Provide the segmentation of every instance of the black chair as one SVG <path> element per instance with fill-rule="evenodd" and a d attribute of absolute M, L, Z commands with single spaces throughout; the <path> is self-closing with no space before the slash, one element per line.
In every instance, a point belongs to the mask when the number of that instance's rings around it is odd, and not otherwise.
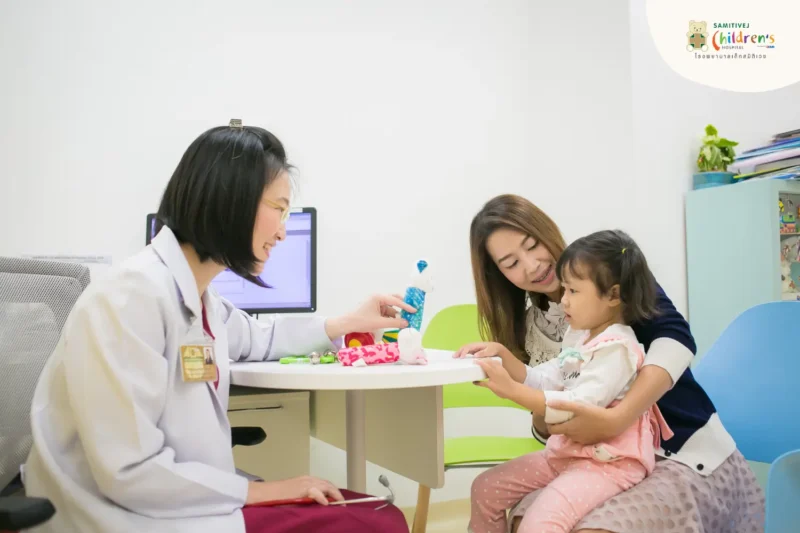
<path fill-rule="evenodd" d="M 240 446 L 252 446 L 260 444 L 265 440 L 267 435 L 263 429 L 259 427 L 250 427 L 245 426 L 241 427 L 235 427 L 231 428 L 232 446 L 242 445 Z"/>
<path fill-rule="evenodd" d="M 20 496 L 15 497 L 10 497 L 0 498 L 0 531 L 7 531 L 12 532 L 37 526 L 49 520 L 55 514 L 55 508 L 49 500 L 41 498 L 24 497 Z"/>

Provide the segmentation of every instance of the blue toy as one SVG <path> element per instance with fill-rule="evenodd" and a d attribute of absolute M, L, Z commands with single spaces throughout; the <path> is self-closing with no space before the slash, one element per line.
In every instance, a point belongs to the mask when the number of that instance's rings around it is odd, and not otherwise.
<path fill-rule="evenodd" d="M 410 328 L 420 331 L 422 320 L 426 293 L 431 290 L 430 276 L 425 272 L 428 265 L 427 261 L 421 260 L 417 264 L 418 273 L 406 291 L 404 302 L 410 305 L 416 309 L 416 313 L 410 313 L 405 310 L 401 311 L 401 317 L 408 322 Z"/>
<path fill-rule="evenodd" d="M 401 311 L 401 317 L 408 322 L 408 327 L 400 330 L 397 335 L 400 362 L 406 364 L 427 364 L 427 358 L 422 345 L 421 325 L 422 321 L 426 294 L 433 289 L 427 261 L 421 260 L 417 264 L 418 272 L 407 289 L 405 295 L 404 302 L 416 309 L 415 313 Z"/>

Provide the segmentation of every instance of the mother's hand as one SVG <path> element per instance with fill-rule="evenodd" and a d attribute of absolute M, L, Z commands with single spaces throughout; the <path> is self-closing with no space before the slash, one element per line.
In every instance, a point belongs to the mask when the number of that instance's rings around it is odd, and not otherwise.
<path fill-rule="evenodd" d="M 572 412 L 575 416 L 567 422 L 547 426 L 551 435 L 559 434 L 564 435 L 574 441 L 584 445 L 589 445 L 605 441 L 617 436 L 625 429 L 622 425 L 619 414 L 612 408 L 603 408 L 585 403 L 553 400 L 546 405 L 551 408 Z"/>

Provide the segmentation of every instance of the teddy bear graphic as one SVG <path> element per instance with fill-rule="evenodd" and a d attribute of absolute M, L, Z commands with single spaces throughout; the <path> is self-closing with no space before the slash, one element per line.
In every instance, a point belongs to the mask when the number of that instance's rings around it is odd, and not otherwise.
<path fill-rule="evenodd" d="M 700 50 L 704 52 L 708 50 L 708 46 L 706 42 L 707 36 L 707 23 L 704 21 L 692 21 L 689 22 L 689 30 L 686 35 L 688 39 L 687 51 L 692 52 L 699 48 Z"/>

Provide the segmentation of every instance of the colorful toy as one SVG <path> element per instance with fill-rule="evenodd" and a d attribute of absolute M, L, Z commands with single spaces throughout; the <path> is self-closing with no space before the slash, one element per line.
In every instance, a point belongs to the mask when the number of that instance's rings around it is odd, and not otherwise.
<path fill-rule="evenodd" d="M 329 356 L 293 356 L 283 357 L 278 361 L 282 364 L 330 364 L 336 362 L 336 356 L 333 355 Z"/>
<path fill-rule="evenodd" d="M 401 330 L 390 330 L 374 333 L 353 333 L 345 336 L 345 347 L 338 351 L 337 357 L 343 366 L 363 366 L 401 361 L 406 364 L 428 364 L 422 344 L 421 325 L 426 294 L 432 290 L 432 284 L 426 261 L 418 261 L 416 274 L 406 291 L 404 302 L 417 309 L 416 313 L 401 311 L 401 317 L 408 322 L 409 326 Z"/>
<path fill-rule="evenodd" d="M 337 355 L 338 359 L 343 366 L 363 366 L 386 363 L 393 363 L 399 360 L 399 350 L 397 342 L 388 344 L 380 343 L 378 344 L 352 347 L 340 349 Z"/>
<path fill-rule="evenodd" d="M 404 301 L 416 309 L 416 313 L 401 311 L 401 317 L 408 321 L 409 326 L 399 331 L 398 336 L 398 344 L 400 351 L 400 361 L 407 364 L 427 364 L 427 359 L 422 345 L 421 324 L 423 316 L 426 294 L 433 289 L 429 270 L 427 270 L 428 265 L 427 261 L 422 260 L 417 263 L 418 272 L 407 289 Z"/>
<path fill-rule="evenodd" d="M 375 344 L 375 338 L 374 334 L 370 333 L 362 332 L 357 332 L 345 335 L 345 347 L 352 347 L 365 346 Z"/>
<path fill-rule="evenodd" d="M 381 340 L 385 343 L 390 343 L 398 341 L 398 336 L 399 330 L 387 330 L 383 332 Z"/>
<path fill-rule="evenodd" d="M 404 302 L 410 305 L 416 309 L 416 313 L 410 313 L 405 310 L 401 311 L 401 317 L 409 323 L 409 327 L 420 331 L 426 293 L 432 289 L 429 277 L 429 272 L 426 272 L 428 265 L 426 261 L 422 260 L 417 263 L 418 273 L 406 291 Z"/>
<path fill-rule="evenodd" d="M 336 354 L 332 351 L 327 351 L 321 357 L 318 353 L 313 352 L 307 356 L 291 356 L 283 357 L 279 359 L 280 364 L 310 364 L 314 365 L 319 364 L 330 364 L 336 362 Z"/>

